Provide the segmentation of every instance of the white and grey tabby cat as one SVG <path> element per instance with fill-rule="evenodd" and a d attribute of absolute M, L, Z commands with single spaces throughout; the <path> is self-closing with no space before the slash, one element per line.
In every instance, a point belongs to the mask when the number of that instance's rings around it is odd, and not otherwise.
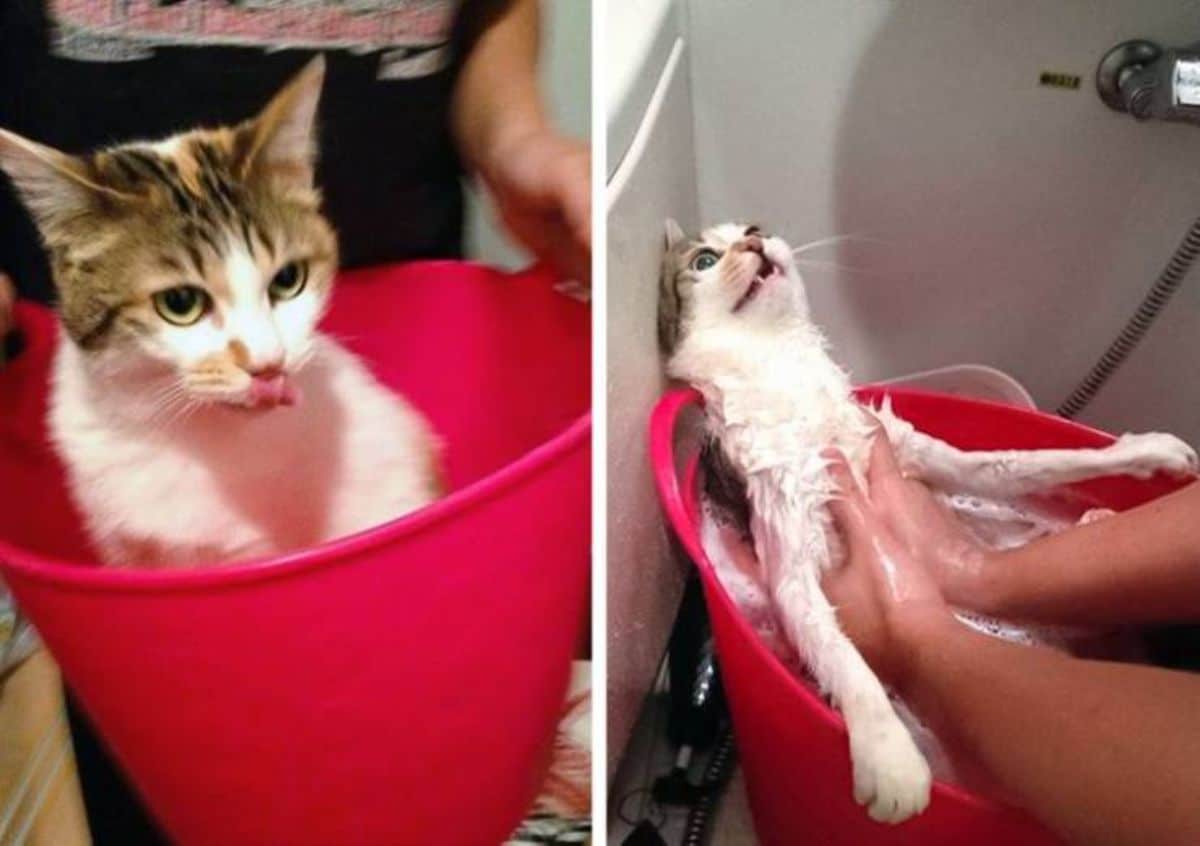
<path fill-rule="evenodd" d="M 859 479 L 864 479 L 872 441 L 880 424 L 906 473 L 945 493 L 967 493 L 1003 502 L 1095 476 L 1126 474 L 1144 478 L 1156 472 L 1193 477 L 1197 467 L 1196 452 L 1176 437 L 1157 433 L 1125 435 L 1106 449 L 962 451 L 923 433 L 891 413 L 889 406 L 871 411 L 855 401 L 848 376 L 830 357 L 824 335 L 810 315 L 805 289 L 788 244 L 753 227 L 732 223 L 711 227 L 693 241 L 669 221 L 660 292 L 659 331 L 670 375 L 694 385 L 704 396 L 709 465 L 720 478 L 706 488 L 745 523 L 753 542 L 764 594 L 769 597 L 782 633 L 845 718 L 853 769 L 853 794 L 874 819 L 895 824 L 924 810 L 930 798 L 931 772 L 877 677 L 839 626 L 835 610 L 821 590 L 821 573 L 840 564 L 842 556 L 827 505 L 836 492 L 823 452 L 832 446 L 845 454 Z"/>
<path fill-rule="evenodd" d="M 315 328 L 330 298 L 338 257 L 335 233 L 320 211 L 320 194 L 314 183 L 317 108 L 324 75 L 324 59 L 316 58 L 254 118 L 233 127 L 186 132 L 157 142 L 127 143 L 87 155 L 71 156 L 0 129 L 0 162 L 36 221 L 49 254 L 65 333 L 54 366 L 49 426 L 90 534 L 105 563 L 129 566 L 179 566 L 220 563 L 289 551 L 372 527 L 429 502 L 439 494 L 437 440 L 421 415 L 375 379 L 355 356 Z"/>

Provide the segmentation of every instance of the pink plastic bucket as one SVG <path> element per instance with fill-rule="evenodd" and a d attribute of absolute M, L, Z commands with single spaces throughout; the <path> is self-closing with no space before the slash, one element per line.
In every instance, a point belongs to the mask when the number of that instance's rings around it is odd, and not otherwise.
<path fill-rule="evenodd" d="M 918 817 L 894 827 L 874 823 L 852 799 L 850 766 L 844 724 L 840 716 L 793 676 L 758 639 L 717 580 L 698 537 L 697 444 L 689 444 L 676 456 L 675 441 L 679 419 L 688 408 L 701 405 L 699 393 L 687 389 L 668 392 L 655 407 L 651 422 L 651 451 L 657 487 L 668 519 L 701 576 L 712 621 L 757 835 L 765 846 L 791 846 L 799 843 L 846 844 L 911 844 L 915 846 L 959 846 L 966 843 L 993 846 L 1048 846 L 1059 841 L 1023 813 L 952 785 L 936 782 L 930 807 Z M 1096 447 L 1112 443 L 1112 436 L 1048 415 L 996 404 L 906 389 L 864 388 L 858 394 L 865 400 L 890 395 L 896 412 L 920 429 L 965 449 L 1009 448 Z M 1123 510 L 1175 489 L 1182 484 L 1162 479 L 1143 481 L 1115 477 L 1074 486 L 1082 501 Z"/>
<path fill-rule="evenodd" d="M 552 279 L 538 271 L 509 275 L 462 263 L 432 262 L 345 273 L 325 326 L 426 413 L 446 442 L 451 495 L 423 510 L 373 530 L 286 557 L 220 569 L 142 572 L 94 567 L 65 492 L 61 470 L 44 434 L 47 368 L 57 337 L 51 313 L 25 303 L 17 312 L 27 349 L 0 373 L 0 558 L 5 579 L 59 662 L 70 685 L 156 815 L 177 841 L 186 844 L 366 844 L 486 844 L 500 842 L 517 824 L 539 788 L 586 608 L 590 526 L 590 310 L 552 290 Z"/>

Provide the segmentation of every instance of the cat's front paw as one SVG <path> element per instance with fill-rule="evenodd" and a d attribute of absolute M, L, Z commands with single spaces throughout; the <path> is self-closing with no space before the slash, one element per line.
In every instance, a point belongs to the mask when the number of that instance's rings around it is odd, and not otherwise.
<path fill-rule="evenodd" d="M 1178 437 L 1164 433 L 1143 433 L 1139 434 L 1125 434 L 1118 439 L 1116 446 L 1126 453 L 1127 474 L 1145 480 L 1158 472 L 1177 477 L 1195 476 L 1200 468 L 1196 451 Z"/>
<path fill-rule="evenodd" d="M 929 803 L 932 778 L 930 768 L 904 725 L 894 717 L 858 741 L 852 739 L 851 748 L 855 801 L 867 807 L 868 815 L 878 822 L 894 824 L 899 823 L 923 811 Z"/>

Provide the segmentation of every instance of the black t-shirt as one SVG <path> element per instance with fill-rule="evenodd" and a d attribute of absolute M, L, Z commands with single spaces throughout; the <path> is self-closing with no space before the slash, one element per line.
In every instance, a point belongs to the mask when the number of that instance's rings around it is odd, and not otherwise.
<path fill-rule="evenodd" d="M 0 0 L 0 126 L 72 153 L 122 141 L 157 138 L 197 126 L 237 122 L 253 115 L 319 49 L 327 55 L 328 67 L 321 108 L 321 156 L 318 174 L 328 213 L 339 233 L 344 265 L 351 266 L 422 257 L 451 257 L 459 255 L 462 224 L 460 166 L 447 122 L 456 58 L 464 52 L 467 37 L 456 21 L 460 0 L 119 0 Z M 46 302 L 53 296 L 46 261 L 32 223 L 5 177 L 0 179 L 0 268 L 12 275 L 22 295 Z"/>

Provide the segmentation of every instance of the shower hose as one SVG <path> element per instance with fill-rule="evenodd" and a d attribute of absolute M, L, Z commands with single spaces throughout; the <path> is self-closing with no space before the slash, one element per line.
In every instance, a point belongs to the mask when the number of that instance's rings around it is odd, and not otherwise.
<path fill-rule="evenodd" d="M 1121 332 L 1074 391 L 1057 409 L 1058 414 L 1066 418 L 1072 418 L 1085 408 L 1141 341 L 1144 336 L 1181 284 L 1200 252 L 1200 217 L 1193 223 L 1163 270 Z"/>

